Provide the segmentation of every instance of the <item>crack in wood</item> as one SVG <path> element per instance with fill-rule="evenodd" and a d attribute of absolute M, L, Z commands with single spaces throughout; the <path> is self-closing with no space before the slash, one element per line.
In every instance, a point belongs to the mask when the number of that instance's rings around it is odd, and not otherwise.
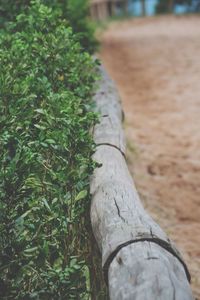
<path fill-rule="evenodd" d="M 115 198 L 114 199 L 115 205 L 117 209 L 118 215 L 122 220 L 123 222 L 127 222 L 126 221 L 121 215 L 120 210 Z"/>
<path fill-rule="evenodd" d="M 150 260 L 156 260 L 160 258 L 156 257 L 148 257 L 145 259 Z"/>

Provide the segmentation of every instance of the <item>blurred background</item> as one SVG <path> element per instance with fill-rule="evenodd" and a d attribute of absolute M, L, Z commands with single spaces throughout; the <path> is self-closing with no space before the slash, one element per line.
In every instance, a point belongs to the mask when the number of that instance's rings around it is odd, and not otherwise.
<path fill-rule="evenodd" d="M 177 14 L 185 13 L 194 12 L 200 11 L 200 1 L 198 0 L 174 0 L 176 1 L 170 0 L 142 0 L 144 1 L 138 0 L 130 0 L 132 1 L 128 1 L 128 12 L 132 15 L 138 16 L 145 15 L 153 15 L 157 13 L 173 12 Z"/>
<path fill-rule="evenodd" d="M 134 16 L 151 16 L 156 14 L 165 13 L 173 13 L 178 14 L 193 13 L 200 12 L 200 0 L 107 0 L 109 1 L 101 0 L 91 0 L 91 12 L 92 16 L 96 19 L 102 19 L 108 16 L 121 16 L 125 15 Z"/>

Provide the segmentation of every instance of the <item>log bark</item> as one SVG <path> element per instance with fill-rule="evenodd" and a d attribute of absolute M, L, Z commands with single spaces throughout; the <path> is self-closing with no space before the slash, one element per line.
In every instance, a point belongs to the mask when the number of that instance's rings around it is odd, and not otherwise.
<path fill-rule="evenodd" d="M 125 158 L 125 140 L 121 124 L 123 119 L 123 115 L 119 96 L 113 82 L 106 73 L 101 67 L 102 80 L 94 97 L 96 105 L 96 110 L 101 114 L 100 123 L 95 126 L 94 131 L 94 138 L 97 145 L 97 149 L 94 155 L 94 160 L 101 164 L 101 167 L 95 169 L 90 185 L 92 197 L 91 210 L 90 214 L 93 231 L 100 250 L 102 254 L 102 264 L 106 281 L 109 287 L 110 299 L 146 299 L 151 300 L 160 299 L 164 299 L 168 300 L 173 299 L 181 300 L 186 299 L 193 299 L 189 285 L 190 276 L 186 265 L 177 249 L 157 223 L 152 219 L 144 209 L 142 205 L 131 176 L 128 170 Z M 164 291 L 164 286 L 168 291 Z"/>

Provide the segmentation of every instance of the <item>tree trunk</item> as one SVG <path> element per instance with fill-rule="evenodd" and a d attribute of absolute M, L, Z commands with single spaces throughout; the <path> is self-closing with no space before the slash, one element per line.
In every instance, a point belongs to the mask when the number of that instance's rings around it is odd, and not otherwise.
<path fill-rule="evenodd" d="M 123 7 L 123 12 L 125 15 L 128 14 L 128 0 L 124 0 L 122 3 Z"/>
<path fill-rule="evenodd" d="M 146 16 L 146 0 L 141 0 L 142 16 Z"/>
<path fill-rule="evenodd" d="M 169 13 L 173 13 L 174 4 L 174 0 L 168 0 L 168 11 Z"/>

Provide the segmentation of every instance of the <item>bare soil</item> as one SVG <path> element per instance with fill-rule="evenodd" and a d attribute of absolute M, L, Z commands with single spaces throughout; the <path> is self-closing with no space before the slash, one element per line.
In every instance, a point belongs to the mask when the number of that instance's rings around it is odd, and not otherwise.
<path fill-rule="evenodd" d="M 200 17 L 191 16 L 187 17 L 164 17 L 134 19 L 111 23 L 101 37 L 102 45 L 100 56 L 112 77 L 116 82 L 121 96 L 126 118 L 125 125 L 128 143 L 128 163 L 144 205 L 154 218 L 163 228 L 181 251 L 189 267 L 192 277 L 192 287 L 196 298 L 200 300 Z"/>

